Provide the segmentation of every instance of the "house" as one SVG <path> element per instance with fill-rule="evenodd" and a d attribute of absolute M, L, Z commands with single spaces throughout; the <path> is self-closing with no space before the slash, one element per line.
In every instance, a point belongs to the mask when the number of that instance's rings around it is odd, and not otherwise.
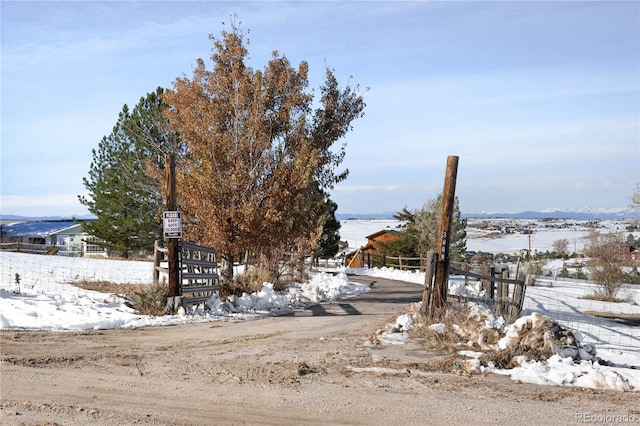
<path fill-rule="evenodd" d="M 106 256 L 106 251 L 101 247 L 90 243 L 98 239 L 83 232 L 81 223 L 71 220 L 34 220 L 0 225 L 0 240 L 3 244 L 12 243 L 16 244 L 19 251 L 23 250 L 33 252 L 44 252 L 53 247 L 57 247 L 56 252 L 61 255 L 76 256 Z"/>
<path fill-rule="evenodd" d="M 381 245 L 397 239 L 399 235 L 399 231 L 391 230 L 382 230 L 366 237 L 367 239 L 367 244 L 355 251 L 346 254 L 345 258 L 346 266 L 350 268 L 359 268 L 368 266 L 367 258 L 367 254 L 381 254 Z"/>

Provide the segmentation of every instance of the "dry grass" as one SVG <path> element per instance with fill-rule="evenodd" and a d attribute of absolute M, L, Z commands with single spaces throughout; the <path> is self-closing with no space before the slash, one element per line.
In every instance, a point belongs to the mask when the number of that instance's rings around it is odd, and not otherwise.
<path fill-rule="evenodd" d="M 160 316 L 164 314 L 167 300 L 167 286 L 165 283 L 151 284 L 121 284 L 105 281 L 93 281 L 81 280 L 72 284 L 76 286 L 87 290 L 98 291 L 103 293 L 123 295 L 129 301 L 130 306 L 139 314 L 144 315 Z"/>
<path fill-rule="evenodd" d="M 553 354 L 552 349 L 545 339 L 545 332 L 550 329 L 552 324 L 550 320 L 542 325 L 540 329 L 533 330 L 531 324 L 524 325 L 520 331 L 520 338 L 516 346 L 503 350 L 497 350 L 497 344 L 503 334 L 498 330 L 485 328 L 483 317 L 471 312 L 466 304 L 450 302 L 445 318 L 438 322 L 446 324 L 446 332 L 438 333 L 428 327 L 433 322 L 424 317 L 425 322 L 419 327 L 414 327 L 410 332 L 412 337 L 421 339 L 429 348 L 449 355 L 438 360 L 429 366 L 429 370 L 446 371 L 456 371 L 464 367 L 469 361 L 456 353 L 465 349 L 476 351 L 482 351 L 483 355 L 479 358 L 480 364 L 486 366 L 490 364 L 498 368 L 506 369 L 513 368 L 519 365 L 517 356 L 525 356 L 530 360 L 546 360 Z"/>
<path fill-rule="evenodd" d="M 414 327 L 411 331 L 411 336 L 415 338 L 420 338 L 434 350 L 443 351 L 456 351 L 460 350 L 462 345 L 466 345 L 472 349 L 481 349 L 489 345 L 494 345 L 501 337 L 497 330 L 484 328 L 483 323 L 483 319 L 476 315 L 470 314 L 468 305 L 453 301 L 449 301 L 445 316 L 438 321 L 429 320 L 426 316 L 421 327 Z M 431 330 L 428 326 L 437 322 L 445 324 L 446 328 L 445 332 L 441 333 Z"/>
<path fill-rule="evenodd" d="M 587 315 L 616 320 L 624 323 L 631 326 L 640 326 L 640 314 L 632 314 L 618 313 L 595 311 L 585 311 L 584 313 Z"/>
<path fill-rule="evenodd" d="M 580 299 L 593 300 L 606 302 L 621 303 L 634 303 L 633 299 L 630 295 L 626 297 L 618 297 L 611 295 L 605 293 L 600 291 L 595 291 L 594 293 L 581 296 Z"/>
<path fill-rule="evenodd" d="M 82 281 L 73 282 L 72 284 L 83 289 L 112 294 L 119 294 L 129 296 L 145 290 L 150 284 L 121 284 L 105 281 L 96 281 L 80 280 Z"/>
<path fill-rule="evenodd" d="M 164 314 L 166 309 L 167 303 L 168 286 L 163 283 L 158 283 L 146 287 L 140 291 L 135 292 L 132 296 L 132 304 L 137 313 L 144 315 L 148 315 L 159 316 Z"/>

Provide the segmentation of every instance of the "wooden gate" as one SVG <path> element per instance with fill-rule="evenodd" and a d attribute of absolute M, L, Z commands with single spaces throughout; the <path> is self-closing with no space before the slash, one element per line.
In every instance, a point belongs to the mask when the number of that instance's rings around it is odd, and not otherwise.
<path fill-rule="evenodd" d="M 508 269 L 498 272 L 492 267 L 488 275 L 483 275 L 466 270 L 458 269 L 450 266 L 448 273 L 449 276 L 456 275 L 465 277 L 465 285 L 468 278 L 475 278 L 481 282 L 485 291 L 486 296 L 464 296 L 457 294 L 448 293 L 446 298 L 453 298 L 464 302 L 469 301 L 481 304 L 486 306 L 492 308 L 496 315 L 502 315 L 508 323 L 512 323 L 520 316 L 524 303 L 526 287 L 526 280 L 510 279 Z M 431 262 L 427 262 L 428 267 L 425 276 L 425 285 L 421 310 L 424 314 L 428 312 L 427 308 L 430 302 L 434 289 L 433 270 L 434 272 L 435 257 L 432 251 Z"/>
<path fill-rule="evenodd" d="M 216 255 L 216 251 L 213 249 L 187 242 L 179 242 L 179 290 L 180 304 L 186 309 L 189 305 L 201 303 L 207 300 L 218 293 L 220 288 L 220 283 Z M 154 283 L 159 283 L 159 272 L 168 273 L 168 268 L 163 267 L 162 264 L 165 260 L 167 250 L 164 246 L 163 241 L 159 240 L 156 243 L 154 253 Z"/>
<path fill-rule="evenodd" d="M 519 317 L 523 307 L 526 288 L 526 280 L 510 279 L 508 268 L 496 273 L 495 268 L 491 268 L 490 275 L 483 275 L 472 272 L 451 267 L 449 271 L 449 275 L 459 275 L 478 279 L 482 283 L 487 296 L 483 297 L 468 297 L 456 295 L 448 295 L 450 297 L 477 302 L 492 306 L 496 315 L 502 315 L 508 323 L 512 323 Z"/>

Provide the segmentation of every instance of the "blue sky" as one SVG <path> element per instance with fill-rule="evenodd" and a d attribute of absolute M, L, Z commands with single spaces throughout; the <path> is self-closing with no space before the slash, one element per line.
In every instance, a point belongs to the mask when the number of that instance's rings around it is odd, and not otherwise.
<path fill-rule="evenodd" d="M 158 86 L 170 88 L 176 77 L 190 74 L 197 58 L 209 58 L 212 46 L 208 34 L 218 35 L 233 13 L 249 33 L 251 65 L 260 70 L 274 49 L 286 55 L 293 64 L 309 61 L 311 89 L 321 85 L 325 64 L 334 69 L 340 82 L 367 87 L 365 115 L 346 137 L 348 178 L 331 192 L 339 213 L 379 213 L 419 207 L 442 191 L 447 155 L 459 155 L 457 191 L 463 213 L 625 208 L 640 177 L 640 2 L 617 2 L 421 2 L 301 2 L 127 2 L 1 1 L 1 213 L 24 215 L 80 215 L 88 213 L 76 198 L 86 191 L 81 179 L 88 174 L 92 151 L 111 130 L 124 104 L 131 106 Z"/>

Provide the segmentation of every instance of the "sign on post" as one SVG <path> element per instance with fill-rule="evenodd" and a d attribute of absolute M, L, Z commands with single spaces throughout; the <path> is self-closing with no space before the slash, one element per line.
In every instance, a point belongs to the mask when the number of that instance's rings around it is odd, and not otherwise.
<path fill-rule="evenodd" d="M 163 224 L 164 238 L 167 239 L 173 239 L 171 238 L 182 239 L 182 228 L 181 211 L 163 211 Z"/>

